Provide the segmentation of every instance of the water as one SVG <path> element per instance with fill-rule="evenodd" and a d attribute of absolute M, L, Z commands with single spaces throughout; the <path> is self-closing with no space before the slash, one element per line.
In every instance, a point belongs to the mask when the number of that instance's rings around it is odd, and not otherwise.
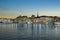
<path fill-rule="evenodd" d="M 20 24 L 14 23 L 10 24 L 0 24 L 0 40 L 60 40 L 60 24 L 48 23 L 39 23 L 35 24 L 37 23 L 33 24 L 22 24 L 18 23 Z"/>

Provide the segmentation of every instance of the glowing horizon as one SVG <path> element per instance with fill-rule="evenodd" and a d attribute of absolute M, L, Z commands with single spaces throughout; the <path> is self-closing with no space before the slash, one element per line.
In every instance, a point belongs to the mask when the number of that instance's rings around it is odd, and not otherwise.
<path fill-rule="evenodd" d="M 39 16 L 43 15 L 52 16 L 60 16 L 60 0 L 0 0 L 0 17 L 14 18 L 20 15 L 31 16 L 33 13 L 36 17 L 38 11 Z"/>

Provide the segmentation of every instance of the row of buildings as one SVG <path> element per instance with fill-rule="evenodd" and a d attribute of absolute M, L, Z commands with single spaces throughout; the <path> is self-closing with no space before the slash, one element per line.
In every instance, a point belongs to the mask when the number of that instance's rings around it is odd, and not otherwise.
<path fill-rule="evenodd" d="M 33 15 L 31 17 L 23 16 L 19 16 L 13 19 L 4 18 L 0 18 L 0 23 L 3 23 L 1 22 L 6 23 L 15 23 L 28 22 L 56 22 L 60 21 L 60 17 L 56 16 L 47 16 L 43 15 L 45 16 L 39 16 L 37 13 L 37 16 Z"/>
<path fill-rule="evenodd" d="M 37 13 L 37 16 L 33 15 L 31 17 L 23 16 L 19 16 L 17 17 L 12 21 L 16 22 L 14 21 L 21 22 L 56 22 L 60 21 L 60 17 L 56 16 L 47 16 L 43 15 L 45 16 L 39 16 Z"/>
<path fill-rule="evenodd" d="M 0 23 L 12 23 L 13 21 L 11 20 L 14 20 L 10 18 L 6 18 L 2 17 L 1 19 L 0 17 Z"/>

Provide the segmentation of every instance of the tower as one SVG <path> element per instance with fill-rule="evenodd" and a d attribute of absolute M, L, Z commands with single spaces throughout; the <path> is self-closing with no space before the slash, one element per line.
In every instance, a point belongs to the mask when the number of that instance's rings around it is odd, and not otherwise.
<path fill-rule="evenodd" d="M 37 18 L 39 18 L 39 15 L 37 11 Z"/>

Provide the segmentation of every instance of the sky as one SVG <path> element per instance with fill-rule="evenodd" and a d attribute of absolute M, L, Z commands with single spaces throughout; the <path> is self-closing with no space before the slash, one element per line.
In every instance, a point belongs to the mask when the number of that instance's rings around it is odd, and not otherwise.
<path fill-rule="evenodd" d="M 39 15 L 43 15 L 54 16 L 60 16 L 60 0 L 0 0 L 0 17 L 7 17 L 14 18 L 20 15 L 24 16 L 22 15 L 26 16 L 30 16 L 34 14 L 36 17 L 37 13 L 37 11 Z"/>

